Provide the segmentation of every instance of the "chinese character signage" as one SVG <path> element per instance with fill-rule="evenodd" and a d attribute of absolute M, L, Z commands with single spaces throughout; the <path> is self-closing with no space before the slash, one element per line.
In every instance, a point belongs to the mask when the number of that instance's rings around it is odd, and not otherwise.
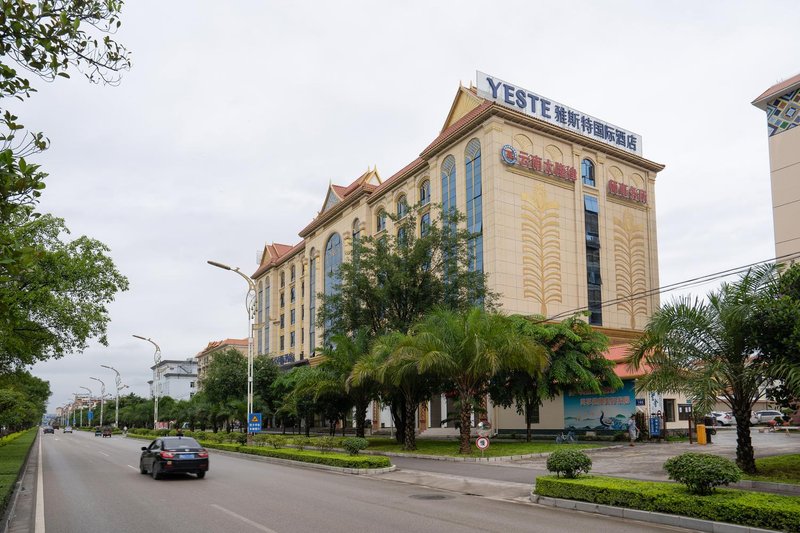
<path fill-rule="evenodd" d="M 641 136 L 581 112 L 512 84 L 478 71 L 477 76 L 477 88 L 479 96 L 488 99 L 559 127 L 633 153 L 642 156 L 642 143 Z"/>
<path fill-rule="evenodd" d="M 613 180 L 609 180 L 607 190 L 608 195 L 643 204 L 647 204 L 647 192 L 641 189 L 635 188 L 631 186 L 623 184 Z"/>
<path fill-rule="evenodd" d="M 507 144 L 501 148 L 501 159 L 505 164 L 551 176 L 570 183 L 574 183 L 577 179 L 577 170 L 573 167 L 551 161 L 516 149 L 512 146 Z"/>
<path fill-rule="evenodd" d="M 579 429 L 594 430 L 598 429 L 625 430 L 630 415 L 636 411 L 634 384 L 633 380 L 624 380 L 622 389 L 604 394 L 568 394 L 564 396 L 564 427 L 570 429 Z"/>

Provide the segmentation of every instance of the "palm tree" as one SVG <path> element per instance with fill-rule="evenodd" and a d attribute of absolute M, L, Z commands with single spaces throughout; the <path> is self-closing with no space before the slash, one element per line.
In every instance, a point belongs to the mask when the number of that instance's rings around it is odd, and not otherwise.
<path fill-rule="evenodd" d="M 767 379 L 763 361 L 757 355 L 751 337 L 754 306 L 769 277 L 765 271 L 750 271 L 735 283 L 725 283 L 716 291 L 709 293 L 707 302 L 689 297 L 682 297 L 661 307 L 651 318 L 641 339 L 632 346 L 628 361 L 635 370 L 649 365 L 652 370 L 637 381 L 637 390 L 684 393 L 692 401 L 695 412 L 704 413 L 712 411 L 719 397 L 733 411 L 737 424 L 737 447 L 736 462 L 743 471 L 754 474 L 756 470 L 750 432 L 750 416 L 753 405 L 758 398 Z"/>
<path fill-rule="evenodd" d="M 476 307 L 462 313 L 442 309 L 433 312 L 414 328 L 411 335 L 392 356 L 398 366 L 425 375 L 429 374 L 452 383 L 455 390 L 460 412 L 460 454 L 471 454 L 470 436 L 472 405 L 486 394 L 489 381 L 495 375 L 506 370 L 521 370 L 533 375 L 541 373 L 547 361 L 547 353 L 543 346 L 528 336 L 520 334 L 511 320 L 506 316 Z"/>

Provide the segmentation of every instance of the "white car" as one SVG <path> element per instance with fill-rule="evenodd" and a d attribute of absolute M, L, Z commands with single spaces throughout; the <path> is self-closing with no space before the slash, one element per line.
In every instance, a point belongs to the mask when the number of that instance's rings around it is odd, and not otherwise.
<path fill-rule="evenodd" d="M 709 416 L 713 416 L 716 420 L 717 425 L 727 426 L 730 425 L 735 424 L 735 419 L 731 412 L 711 412 Z"/>
<path fill-rule="evenodd" d="M 754 425 L 756 424 L 767 423 L 773 420 L 777 417 L 782 417 L 782 412 L 775 410 L 761 410 L 757 411 L 751 416 L 750 423 Z"/>

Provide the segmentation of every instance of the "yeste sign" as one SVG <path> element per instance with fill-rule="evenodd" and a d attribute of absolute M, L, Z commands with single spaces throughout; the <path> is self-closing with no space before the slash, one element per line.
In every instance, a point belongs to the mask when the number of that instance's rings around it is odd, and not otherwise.
<path fill-rule="evenodd" d="M 642 152 L 642 141 L 641 136 L 584 113 L 576 110 L 537 94 L 484 73 L 477 71 L 477 89 L 480 96 L 557 126 L 641 156 Z"/>

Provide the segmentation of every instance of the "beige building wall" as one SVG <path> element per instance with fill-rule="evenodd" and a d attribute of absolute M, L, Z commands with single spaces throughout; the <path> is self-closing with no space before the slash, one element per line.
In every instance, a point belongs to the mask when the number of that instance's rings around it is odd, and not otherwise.
<path fill-rule="evenodd" d="M 768 131 L 769 158 L 776 257 L 784 261 L 796 261 L 800 255 L 800 126 L 800 74 L 771 87 L 751 103 L 766 112 Z"/>

